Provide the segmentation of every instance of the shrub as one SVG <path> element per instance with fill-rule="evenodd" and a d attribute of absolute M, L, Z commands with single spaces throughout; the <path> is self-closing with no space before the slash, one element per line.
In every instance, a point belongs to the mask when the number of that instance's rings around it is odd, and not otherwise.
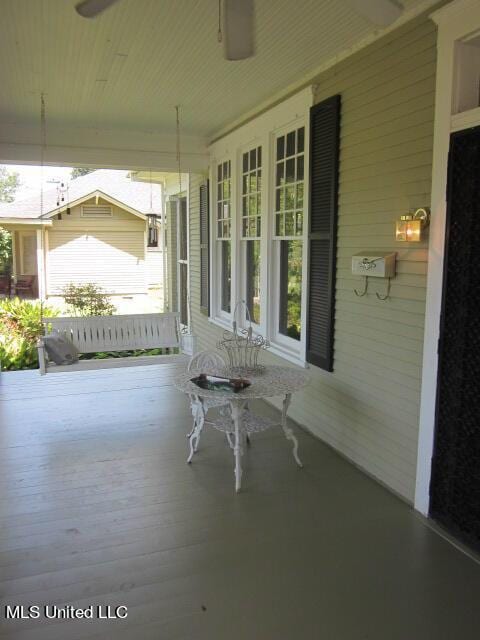
<path fill-rule="evenodd" d="M 88 283 L 77 285 L 70 283 L 63 289 L 62 294 L 72 313 L 77 316 L 93 316 L 112 315 L 115 311 L 115 306 L 110 302 L 107 294 L 98 286 L 93 283 Z"/>
<path fill-rule="evenodd" d="M 41 317 L 53 317 L 58 315 L 57 311 L 48 307 L 42 307 L 40 301 L 21 300 L 17 298 L 0 300 L 0 360 L 3 370 L 33 369 L 38 367 L 37 344 L 38 338 L 43 332 Z"/>

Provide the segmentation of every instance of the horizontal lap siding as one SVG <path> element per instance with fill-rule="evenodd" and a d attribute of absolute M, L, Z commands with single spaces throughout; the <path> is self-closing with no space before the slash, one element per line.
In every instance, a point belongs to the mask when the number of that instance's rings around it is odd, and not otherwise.
<path fill-rule="evenodd" d="M 291 409 L 292 417 L 408 500 L 413 502 L 418 431 L 427 263 L 427 242 L 407 247 L 394 241 L 394 220 L 412 208 L 429 205 L 433 135 L 436 35 L 434 24 L 423 15 L 338 64 L 315 79 L 317 86 L 316 103 L 338 93 L 342 95 L 342 108 L 337 266 L 334 370 L 333 375 L 311 366 L 312 384 L 304 391 L 295 395 Z M 370 296 L 357 299 L 352 290 L 361 286 L 361 279 L 351 276 L 351 255 L 366 250 L 397 251 L 397 276 L 392 282 L 391 299 L 383 303 L 375 298 L 375 289 L 384 294 L 385 282 L 372 280 Z M 214 348 L 222 332 L 201 314 L 199 308 L 199 240 L 198 189 L 203 177 L 193 176 L 191 182 L 191 277 L 193 322 L 200 348 Z M 283 364 L 279 358 L 267 354 L 268 363 Z"/>
<path fill-rule="evenodd" d="M 48 244 L 49 250 L 47 259 L 48 271 L 48 295 L 59 294 L 65 285 L 71 282 L 76 283 L 94 282 L 110 294 L 146 293 L 146 278 L 144 254 L 144 231 L 115 232 L 95 231 L 48 231 Z"/>
<path fill-rule="evenodd" d="M 163 253 L 160 251 L 148 251 L 147 249 L 146 256 L 147 281 L 149 287 L 158 287 L 163 285 Z"/>
<path fill-rule="evenodd" d="M 47 295 L 59 295 L 66 284 L 91 282 L 101 286 L 108 294 L 134 294 L 147 292 L 147 281 L 145 261 L 145 234 L 146 224 L 144 220 L 117 206 L 111 206 L 111 216 L 100 217 L 86 217 L 82 215 L 82 206 L 72 207 L 70 214 L 63 213 L 61 220 L 54 218 L 52 226 L 47 232 Z M 98 204 L 105 205 L 109 203 L 100 198 Z M 93 198 L 87 204 L 95 204 L 97 199 Z"/>

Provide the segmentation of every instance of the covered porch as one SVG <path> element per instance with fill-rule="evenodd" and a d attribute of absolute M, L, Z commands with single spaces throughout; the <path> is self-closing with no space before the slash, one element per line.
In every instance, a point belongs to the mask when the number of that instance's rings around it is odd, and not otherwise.
<path fill-rule="evenodd" d="M 477 638 L 480 615 L 477 602 L 480 585 L 480 565 L 442 538 L 413 509 L 310 434 L 294 425 L 305 467 L 298 469 L 280 430 L 256 435 L 245 458 L 244 491 L 233 497 L 233 457 L 221 433 L 207 429 L 192 465 L 185 464 L 191 416 L 187 399 L 171 385 L 182 364 L 165 364 L 156 366 L 39 376 L 37 371 L 14 372 L 0 377 L 2 439 L 0 446 L 0 480 L 2 491 L 0 518 L 0 605 L 25 604 L 128 606 L 128 617 L 123 620 L 36 620 L 2 621 L 2 631 L 11 639 L 54 640 L 85 638 L 251 639 L 329 638 L 383 640 Z M 255 408 L 266 413 L 277 411 L 265 403 Z"/>

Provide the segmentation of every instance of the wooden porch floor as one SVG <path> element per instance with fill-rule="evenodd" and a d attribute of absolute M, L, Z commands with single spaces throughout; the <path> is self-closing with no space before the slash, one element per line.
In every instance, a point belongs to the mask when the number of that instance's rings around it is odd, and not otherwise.
<path fill-rule="evenodd" d="M 186 433 L 191 421 L 186 398 L 170 386 L 177 364 L 103 371 L 40 375 L 36 372 L 3 373 L 0 377 L 0 604 L 3 617 L 5 604 L 96 605 L 129 606 L 126 620 L 26 620 L 1 622 L 0 630 L 7 638 L 35 640 L 73 640 L 83 638 L 153 640 L 418 640 L 477 640 L 480 626 L 480 567 L 423 524 L 406 505 L 305 432 L 298 433 L 304 470 L 297 469 L 282 433 L 273 431 L 258 435 L 244 458 L 244 490 L 237 496 L 233 490 L 233 460 L 222 434 L 207 430 L 193 464 L 188 467 Z"/>

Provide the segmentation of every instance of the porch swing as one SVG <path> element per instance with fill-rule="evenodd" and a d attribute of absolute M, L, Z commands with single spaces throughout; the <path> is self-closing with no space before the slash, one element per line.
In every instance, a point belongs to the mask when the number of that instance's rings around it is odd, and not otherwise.
<path fill-rule="evenodd" d="M 181 360 L 186 362 L 187 358 L 182 353 L 182 335 L 180 329 L 180 314 L 176 312 L 106 316 L 70 317 L 43 317 L 43 300 L 40 313 L 43 332 L 37 344 L 40 375 L 44 375 L 48 372 L 60 372 L 150 365 Z M 160 349 L 163 353 L 154 355 L 81 359 L 81 355 L 101 352 L 114 353 L 136 350 L 148 350 Z M 41 217 L 43 217 L 43 172 L 46 143 L 46 123 L 45 100 L 42 92 L 41 97 Z"/>

